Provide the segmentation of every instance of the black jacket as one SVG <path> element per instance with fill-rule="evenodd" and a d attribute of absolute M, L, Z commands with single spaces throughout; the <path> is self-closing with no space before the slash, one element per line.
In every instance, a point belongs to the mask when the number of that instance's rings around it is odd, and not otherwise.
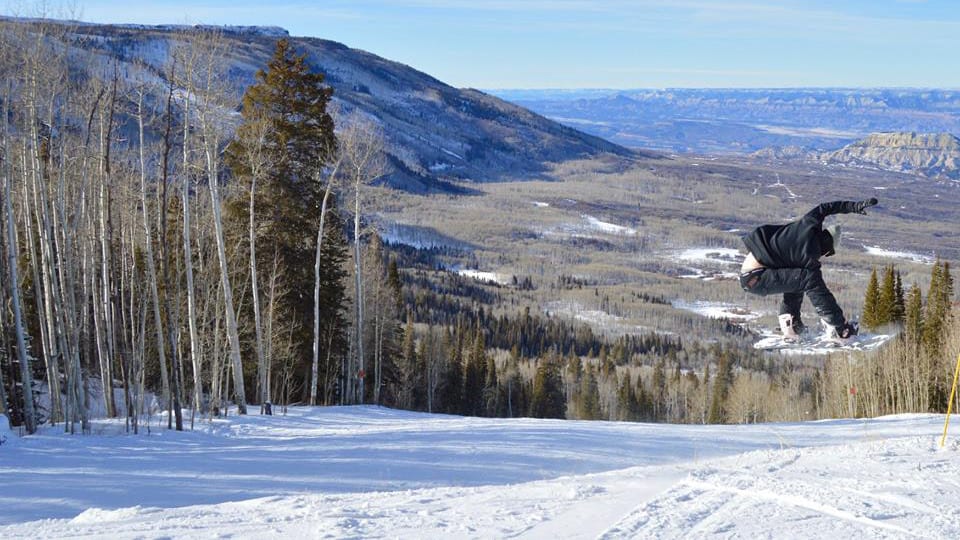
<path fill-rule="evenodd" d="M 763 225 L 750 232 L 743 240 L 747 247 L 762 265 L 768 268 L 805 268 L 811 270 L 820 268 L 822 224 L 827 215 L 858 212 L 855 201 L 837 201 L 822 204 L 812 209 L 799 220 L 783 225 Z"/>
<path fill-rule="evenodd" d="M 765 225 L 752 230 L 743 240 L 750 251 L 764 267 L 774 269 L 800 269 L 805 270 L 796 275 L 798 292 L 806 293 L 818 314 L 830 324 L 836 326 L 842 325 L 845 321 L 843 313 L 822 277 L 820 259 L 823 252 L 821 242 L 823 221 L 828 215 L 859 212 L 855 201 L 836 201 L 822 204 L 814 208 L 797 221 L 782 225 Z"/>

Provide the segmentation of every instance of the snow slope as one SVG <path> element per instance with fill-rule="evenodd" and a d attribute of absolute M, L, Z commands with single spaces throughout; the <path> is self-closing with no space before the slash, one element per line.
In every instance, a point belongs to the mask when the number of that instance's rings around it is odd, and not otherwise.
<path fill-rule="evenodd" d="M 943 416 L 916 415 L 857 420 L 739 426 L 694 426 L 515 419 L 482 419 L 412 413 L 369 407 L 295 408 L 286 416 L 238 416 L 199 425 L 194 432 L 178 433 L 153 428 L 151 435 L 123 435 L 121 423 L 97 422 L 94 436 L 66 436 L 53 429 L 0 446 L 0 538 L 74 537 L 127 538 L 185 537 L 476 538 L 760 538 L 960 538 L 960 446 L 955 433 L 944 450 L 937 447 Z"/>

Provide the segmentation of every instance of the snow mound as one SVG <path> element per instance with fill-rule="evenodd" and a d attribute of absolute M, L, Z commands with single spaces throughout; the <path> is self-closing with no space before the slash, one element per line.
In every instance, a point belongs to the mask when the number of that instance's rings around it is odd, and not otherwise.
<path fill-rule="evenodd" d="M 75 525 L 80 524 L 94 524 L 112 521 L 122 521 L 152 513 L 162 511 L 158 508 L 143 508 L 140 506 L 133 507 L 116 509 L 117 510 L 107 510 L 99 508 L 91 508 L 84 511 L 71 520 L 70 523 Z"/>

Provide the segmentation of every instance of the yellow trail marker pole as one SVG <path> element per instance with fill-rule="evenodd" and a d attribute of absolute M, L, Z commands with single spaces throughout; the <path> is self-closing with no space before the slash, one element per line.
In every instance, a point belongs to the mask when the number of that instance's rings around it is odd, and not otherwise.
<path fill-rule="evenodd" d="M 958 355 L 950 397 L 948 403 L 948 408 L 945 421 L 944 429 L 940 445 L 941 449 L 944 446 L 948 428 L 950 416 L 952 411 L 952 407 L 956 393 L 958 381 L 958 377 L 960 377 L 960 355 Z"/>

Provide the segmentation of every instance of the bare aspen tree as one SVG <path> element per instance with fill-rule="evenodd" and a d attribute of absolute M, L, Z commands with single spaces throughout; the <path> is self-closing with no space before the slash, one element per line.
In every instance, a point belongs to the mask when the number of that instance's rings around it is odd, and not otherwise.
<path fill-rule="evenodd" d="M 109 97 L 109 105 L 104 119 L 101 115 L 100 130 L 100 238 L 101 260 L 101 311 L 105 341 L 100 360 L 102 381 L 107 414 L 110 418 L 116 416 L 113 393 L 113 375 L 112 368 L 114 355 L 117 349 L 113 308 L 114 292 L 112 280 L 112 250 L 113 224 L 111 212 L 112 196 L 112 182 L 110 157 L 111 139 L 119 75 L 116 63 Z M 103 94 L 101 90 L 97 97 L 90 113 L 91 120 Z M 88 141 L 91 130 L 88 121 L 87 136 Z M 83 168 L 85 169 L 86 153 L 85 151 Z"/>
<path fill-rule="evenodd" d="M 30 356 L 27 349 L 26 341 L 26 333 L 21 306 L 18 269 L 16 229 L 12 201 L 12 193 L 10 187 L 12 180 L 9 170 L 9 161 L 3 157 L 7 152 L 0 153 L 0 172 L 3 184 L 5 204 L 8 264 L 7 269 L 9 273 L 8 280 L 9 291 L 14 315 L 14 329 L 16 337 L 17 354 L 20 367 L 20 379 L 22 390 L 24 425 L 27 432 L 33 434 L 36 430 L 36 414 L 33 400 L 32 377 L 30 367 Z M 2 135 L 4 139 L 0 143 L 0 150 L 6 149 L 6 111 L 4 106 L 3 114 L 4 118 Z"/>
<path fill-rule="evenodd" d="M 65 71 L 65 50 L 47 42 L 57 42 L 65 30 L 45 23 L 31 27 L 29 38 L 25 38 L 22 90 L 25 114 L 22 132 L 30 137 L 22 147 L 21 159 L 25 184 L 28 180 L 32 185 L 35 207 L 40 220 L 39 235 L 41 250 L 45 258 L 44 271 L 52 274 L 51 285 L 47 290 L 53 302 L 53 331 L 61 341 L 59 348 L 65 359 L 67 406 L 68 411 L 66 429 L 72 433 L 78 420 L 83 431 L 89 429 L 87 411 L 87 387 L 83 382 L 81 363 L 83 321 L 79 319 L 77 304 L 78 281 L 84 286 L 82 257 L 87 246 L 80 238 L 80 225 L 86 221 L 88 204 L 85 188 L 80 190 L 79 208 L 70 207 L 75 216 L 69 217 L 66 202 L 69 197 L 66 191 L 65 172 L 62 167 L 56 182 L 53 181 L 52 158 L 54 154 L 55 115 L 61 95 Z M 81 294 L 81 303 L 85 304 L 88 298 Z M 40 115 L 45 107 L 46 117 Z"/>
<path fill-rule="evenodd" d="M 268 162 L 266 154 L 267 138 L 271 124 L 263 116 L 256 118 L 247 118 L 244 133 L 247 139 L 243 145 L 242 158 L 248 168 L 250 179 L 248 206 L 248 223 L 249 263 L 254 321 L 255 347 L 257 358 L 258 390 L 261 409 L 261 414 L 265 414 L 267 404 L 271 401 L 268 377 L 270 357 L 265 353 L 265 349 L 261 311 L 260 288 L 258 277 L 256 243 L 257 229 L 256 199 L 258 181 L 264 175 Z"/>
<path fill-rule="evenodd" d="M 166 338 L 164 334 L 161 313 L 161 301 L 159 296 L 158 283 L 153 246 L 152 234 L 147 197 L 147 182 L 146 143 L 144 131 L 145 117 L 143 106 L 145 95 L 145 90 L 142 86 L 136 90 L 136 114 L 139 138 L 139 155 L 141 195 L 140 199 L 143 229 L 145 238 L 146 267 L 153 304 L 158 355 L 160 362 L 163 398 L 165 404 L 170 404 L 171 396 L 166 350 Z"/>
<path fill-rule="evenodd" d="M 197 85 L 196 80 L 203 74 L 199 74 L 201 49 L 205 42 L 201 36 L 185 36 L 188 43 L 175 51 L 174 55 L 182 66 L 182 72 L 180 85 L 185 95 L 181 101 L 183 111 L 181 183 L 183 261 L 186 281 L 187 313 L 190 343 L 190 355 L 192 370 L 193 385 L 192 408 L 194 412 L 201 410 L 202 383 L 201 378 L 202 363 L 201 358 L 201 345 L 198 329 L 198 313 L 193 258 L 192 225 L 192 197 L 191 189 L 192 181 L 192 153 L 195 147 L 191 129 L 194 112 L 191 106 Z"/>
<path fill-rule="evenodd" d="M 325 187 L 321 207 L 320 221 L 318 227 L 314 268 L 315 283 L 314 287 L 313 306 L 314 337 L 312 345 L 311 384 L 309 405 L 316 405 L 316 401 L 318 385 L 319 353 L 321 336 L 320 335 L 320 302 L 321 280 L 321 259 L 326 219 L 330 198 L 335 187 L 335 182 L 342 163 L 342 156 L 334 147 L 326 153 L 331 156 L 335 156 L 333 163 L 325 170 L 318 168 L 317 177 L 318 182 L 321 177 L 325 177 Z"/>
<path fill-rule="evenodd" d="M 168 213 L 169 161 L 172 144 L 171 135 L 173 124 L 173 113 L 174 73 L 177 65 L 174 58 L 169 78 L 164 117 L 164 126 L 162 142 L 160 182 L 161 201 L 158 208 L 160 243 L 160 269 L 164 287 L 163 302 L 167 318 L 167 337 L 170 346 L 173 392 L 173 400 L 172 407 L 176 423 L 176 430 L 183 431 L 183 424 L 181 404 L 182 400 L 182 381 L 178 351 L 178 318 L 170 300 L 173 286 L 170 278 L 168 244 L 167 237 Z"/>
<path fill-rule="evenodd" d="M 349 388 L 350 376 L 357 376 L 355 401 L 363 403 L 363 379 L 359 376 L 365 369 L 365 359 L 363 343 L 363 330 L 364 320 L 361 251 L 361 186 L 374 182 L 387 173 L 383 154 L 384 142 L 379 127 L 371 121 L 358 115 L 345 118 L 345 126 L 339 137 L 344 162 L 343 167 L 346 179 L 354 187 L 354 229 L 355 317 L 354 321 L 355 329 L 356 365 L 349 367 L 346 376 Z"/>
<path fill-rule="evenodd" d="M 237 319 L 229 273 L 230 269 L 226 254 L 222 215 L 222 200 L 219 188 L 219 155 L 225 119 L 221 117 L 226 107 L 220 106 L 224 96 L 218 85 L 216 65 L 219 60 L 220 43 L 214 43 L 205 59 L 205 85 L 198 89 L 198 117 L 202 133 L 202 146 L 206 164 L 207 183 L 210 191 L 214 225 L 214 234 L 216 241 L 219 264 L 227 330 L 234 384 L 235 397 L 240 415 L 247 413 L 241 354 Z"/>

